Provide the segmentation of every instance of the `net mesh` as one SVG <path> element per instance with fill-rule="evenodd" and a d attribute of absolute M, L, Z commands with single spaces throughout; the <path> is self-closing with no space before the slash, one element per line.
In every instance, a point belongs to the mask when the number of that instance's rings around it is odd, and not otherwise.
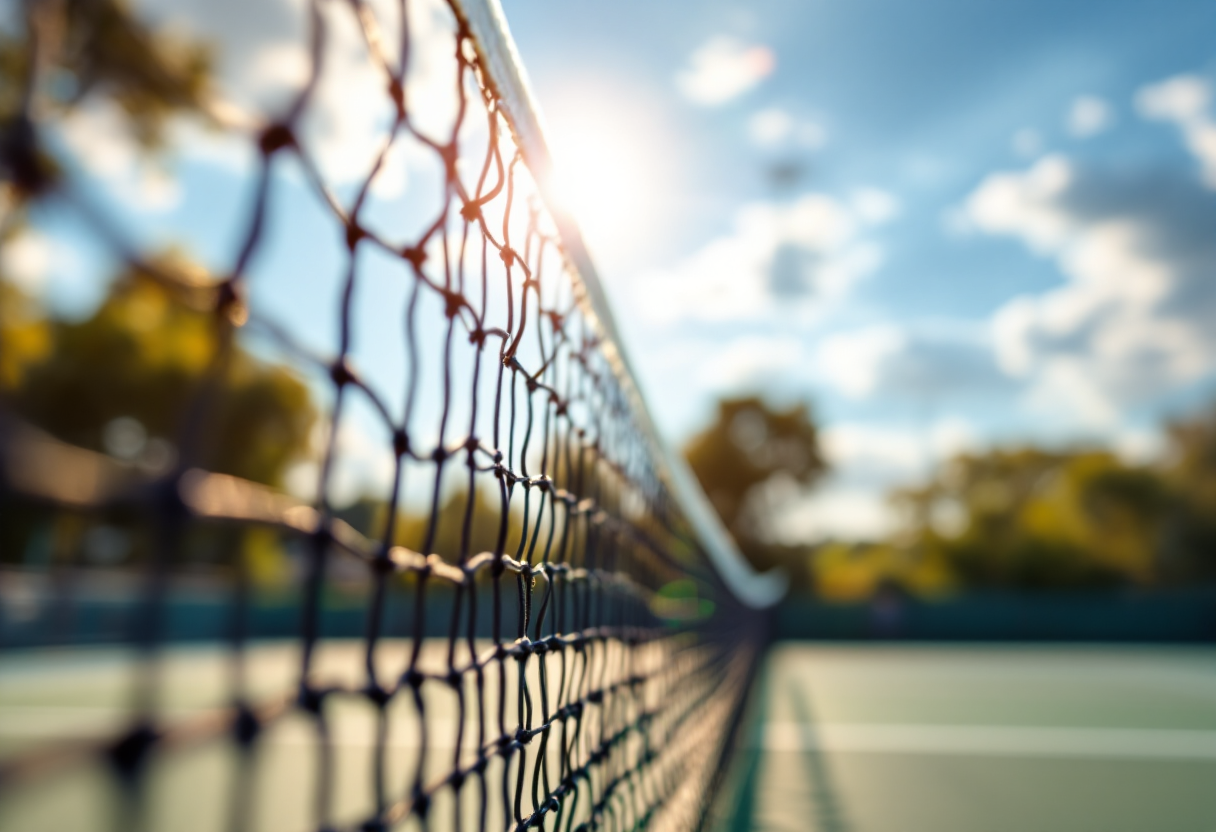
<path fill-rule="evenodd" d="M 309 4 L 305 36 L 308 72 L 275 118 L 257 129 L 245 213 L 226 268 L 207 274 L 152 254 L 146 240 L 102 208 L 51 135 L 57 111 L 37 106 L 38 75 L 48 63 L 44 3 L 28 3 L 27 89 L 4 129 L 10 218 L 36 204 L 70 212 L 125 266 L 129 287 L 146 287 L 208 327 L 210 351 L 176 421 L 170 460 L 155 466 L 67 441 L 36 423 L 13 382 L 0 418 L 1 511 L 32 529 L 4 558 L 0 636 L 14 662 L 41 644 L 126 643 L 108 716 L 84 731 L 0 744 L 0 819 L 6 829 L 52 828 L 71 816 L 76 828 L 473 829 L 687 829 L 700 828 L 762 640 L 762 616 L 735 597 L 673 492 L 634 385 L 516 145 L 492 78 L 458 6 L 438 8 L 449 34 L 438 43 L 415 44 L 404 2 L 392 15 L 360 2 Z M 298 367 L 321 411 L 310 485 L 280 488 L 228 470 L 220 430 L 251 352 Z M 291 299 L 257 291 L 255 260 L 272 256 L 284 175 L 315 196 L 344 245 L 332 313 L 336 347 L 324 356 L 275 315 Z M 389 113 L 365 169 L 336 188 L 310 142 L 310 124 L 326 75 L 326 41 L 335 26 L 357 28 Z M 342 504 L 343 435 L 348 429 L 379 437 L 392 471 L 362 519 Z M 428 217 L 407 233 L 375 212 L 375 194 L 403 147 L 438 173 L 408 187 Z M 442 82 L 454 96 L 438 131 L 412 109 L 412 54 L 424 48 L 447 57 Z M 390 343 L 361 328 L 357 301 L 372 256 L 393 273 L 401 292 L 385 299 L 401 329 Z M 138 542 L 120 562 L 100 565 L 81 552 L 116 528 Z M 401 373 L 392 392 L 360 366 L 375 351 L 397 351 Z M 258 544 L 284 554 L 289 569 L 272 593 L 259 575 Z M 208 603 L 189 595 L 191 556 L 210 544 Z M 53 538 L 45 564 L 30 562 L 39 529 Z M 111 685 L 95 667 L 67 683 Z M 22 714 L 20 677 L 7 695 L 15 720 Z M 182 652 L 185 640 L 226 644 Z M 106 693 L 76 690 L 83 703 Z"/>

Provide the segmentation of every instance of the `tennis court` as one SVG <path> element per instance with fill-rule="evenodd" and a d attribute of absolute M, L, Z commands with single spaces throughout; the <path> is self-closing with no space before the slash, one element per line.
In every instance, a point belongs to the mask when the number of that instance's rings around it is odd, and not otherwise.
<path fill-rule="evenodd" d="M 1156 832 L 1216 830 L 1216 650 L 1201 648 L 1054 646 L 824 646 L 788 642 L 773 648 L 755 704 L 760 716 L 747 742 L 751 780 L 735 828 L 840 832 L 950 832 L 954 830 L 1041 830 L 1045 832 Z"/>
<path fill-rule="evenodd" d="M 735 762 L 744 795 L 731 820 L 734 829 L 872 832 L 934 830 L 1154 830 L 1216 830 L 1216 649 L 1082 646 L 829 646 L 787 642 L 773 648 L 755 693 L 755 719 L 740 743 Z M 126 723 L 130 654 L 108 647 L 10 655 L 0 673 L 0 758 L 65 740 L 110 737 Z M 225 829 L 237 769 L 234 743 L 218 740 L 158 759 L 148 793 L 149 829 Z M 269 729 L 251 775 L 256 781 L 252 829 L 309 829 L 317 762 L 312 724 L 295 716 Z M 111 829 L 119 793 L 100 761 L 11 796 L 0 815 L 0 827 L 13 831 Z M 338 820 L 359 818 L 370 806 L 375 722 L 371 708 L 352 701 L 334 707 L 331 723 L 336 770 L 334 814 Z M 165 714 L 181 720 L 225 707 L 227 653 L 219 648 L 187 647 L 170 652 L 163 676 Z M 250 651 L 250 688 L 265 698 L 290 691 L 298 650 L 289 644 L 264 644 Z M 329 679 L 358 678 L 363 654 L 354 641 L 326 645 L 319 666 Z M 388 735 L 391 780 L 407 781 L 418 738 L 401 729 Z M 427 703 L 432 743 L 450 747 L 455 737 L 454 708 L 436 699 Z"/>
<path fill-rule="evenodd" d="M 166 724 L 193 726 L 149 759 L 135 814 L 125 816 L 123 783 L 104 754 L 72 754 L 73 747 L 101 746 L 130 729 L 136 662 L 131 651 L 113 647 L 48 649 L 9 654 L 0 670 L 0 765 L 17 758 L 42 760 L 53 776 L 31 778 L 0 799 L 0 828 L 10 832 L 141 828 L 198 832 L 239 827 L 260 830 L 309 830 L 323 794 L 334 827 L 355 829 L 376 809 L 376 783 L 383 776 L 390 798 L 407 789 L 421 763 L 423 783 L 440 781 L 454 762 L 474 769 L 480 744 L 476 709 L 462 709 L 455 690 L 423 685 L 421 703 L 397 697 L 380 711 L 358 689 L 366 654 L 360 640 L 322 641 L 313 659 L 317 686 L 333 691 L 349 686 L 351 694 L 332 693 L 325 699 L 323 728 L 307 713 L 287 711 L 265 720 L 254 755 L 244 760 L 233 735 L 207 736 L 208 721 L 229 721 L 232 652 L 220 645 L 179 646 L 165 652 L 157 674 L 161 690 L 157 718 Z M 252 644 L 246 653 L 244 678 L 249 696 L 261 702 L 293 702 L 301 648 L 291 641 Z M 434 829 L 461 829 L 482 826 L 478 811 L 485 796 L 468 787 L 437 792 L 427 817 Z M 538 753 L 555 781 L 560 776 L 555 755 L 534 741 L 508 764 L 501 756 L 488 762 L 487 780 L 501 782 L 509 764 L 512 786 L 521 767 L 525 801 L 539 785 Z M 546 655 L 549 686 L 544 688 L 538 661 L 527 669 L 527 683 L 553 700 L 561 673 L 561 655 Z M 384 674 L 411 654 L 409 639 L 385 639 L 376 653 L 378 670 Z M 447 639 L 428 639 L 417 664 L 421 672 L 441 673 L 447 662 Z M 518 679 L 508 667 L 505 712 L 511 715 L 521 708 Z M 491 803 L 485 829 L 512 826 Z M 485 711 L 498 711 L 494 685 L 486 685 Z M 528 697 L 528 710 L 544 708 L 537 693 Z M 419 829 L 417 817 L 393 828 Z M 464 696 L 475 701 L 477 687 L 470 682 Z M 458 799 L 466 813 L 462 822 L 455 808 Z M 481 641 L 479 653 L 494 646 Z M 469 660 L 458 650 L 457 661 Z"/>

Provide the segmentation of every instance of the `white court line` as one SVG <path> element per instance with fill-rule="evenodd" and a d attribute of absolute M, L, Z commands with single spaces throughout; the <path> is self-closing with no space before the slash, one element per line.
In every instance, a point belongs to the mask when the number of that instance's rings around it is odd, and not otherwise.
<path fill-rule="evenodd" d="M 821 751 L 1029 757 L 1038 757 L 1216 760 L 1216 730 L 1043 727 L 1038 726 L 890 724 L 829 724 L 769 723 L 763 733 L 763 748 L 768 751 Z"/>

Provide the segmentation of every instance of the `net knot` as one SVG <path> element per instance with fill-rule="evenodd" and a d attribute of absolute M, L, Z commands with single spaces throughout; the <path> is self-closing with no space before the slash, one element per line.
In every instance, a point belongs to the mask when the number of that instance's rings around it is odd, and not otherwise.
<path fill-rule="evenodd" d="M 403 675 L 402 679 L 412 689 L 417 690 L 421 687 L 426 677 L 415 668 L 409 668 Z"/>
<path fill-rule="evenodd" d="M 420 269 L 428 257 L 422 246 L 413 246 L 402 249 L 402 256 L 416 269 Z"/>
<path fill-rule="evenodd" d="M 238 708 L 232 727 L 234 736 L 240 745 L 246 747 L 251 745 L 260 732 L 261 724 L 255 713 L 245 704 L 241 704 Z"/>
<path fill-rule="evenodd" d="M 295 145 L 295 138 L 290 126 L 280 123 L 276 123 L 265 128 L 259 137 L 258 144 L 260 152 L 265 156 L 269 156 L 284 148 Z"/>
<path fill-rule="evenodd" d="M 301 709 L 313 714 L 319 714 L 321 710 L 324 697 L 324 691 L 312 687 L 305 682 L 301 684 L 297 697 L 297 701 Z"/>
<path fill-rule="evenodd" d="M 340 358 L 331 365 L 330 370 L 330 378 L 339 388 L 355 381 L 356 377 L 352 369 L 344 358 Z"/>
<path fill-rule="evenodd" d="M 367 236 L 367 232 L 352 219 L 347 223 L 345 234 L 345 240 L 348 250 L 353 252 L 360 241 Z"/>
<path fill-rule="evenodd" d="M 394 454 L 398 457 L 404 456 L 410 453 L 411 449 L 410 441 L 406 432 L 403 428 L 398 428 L 393 433 L 393 438 L 392 438 Z"/>
<path fill-rule="evenodd" d="M 123 777 L 133 777 L 146 761 L 150 749 L 161 737 L 152 726 L 146 723 L 141 723 L 131 730 L 127 735 L 111 746 L 108 753 L 109 759 Z"/>
<path fill-rule="evenodd" d="M 248 311 L 242 300 L 236 278 L 230 278 L 220 283 L 217 287 L 214 311 L 220 319 L 228 321 L 231 325 L 239 327 L 245 323 L 248 318 Z"/>
<path fill-rule="evenodd" d="M 53 183 L 55 171 L 45 155 L 40 152 L 35 127 L 28 117 L 21 116 L 0 127 L 0 164 L 6 171 L 19 192 L 25 196 L 37 196 L 47 191 Z"/>
<path fill-rule="evenodd" d="M 452 290 L 446 290 L 443 292 L 445 303 L 445 314 L 448 319 L 455 317 L 459 312 L 462 306 L 467 305 L 467 300 L 460 292 Z"/>
<path fill-rule="evenodd" d="M 373 573 L 380 575 L 386 575 L 393 571 L 396 565 L 393 562 L 392 547 L 385 541 L 377 548 L 376 555 L 368 564 L 371 568 Z"/>
<path fill-rule="evenodd" d="M 480 347 L 484 346 L 487 335 L 486 331 L 482 327 L 478 327 L 469 333 L 469 342 Z"/>
<path fill-rule="evenodd" d="M 391 693 L 375 681 L 370 681 L 364 689 L 363 693 L 373 704 L 382 709 L 391 700 Z"/>
<path fill-rule="evenodd" d="M 481 207 L 479 203 L 475 201 L 464 202 L 464 204 L 460 210 L 462 218 L 471 223 L 477 222 L 481 217 Z"/>
<path fill-rule="evenodd" d="M 513 265 L 517 257 L 516 253 L 510 246 L 504 245 L 500 250 L 499 255 L 505 265 L 509 268 Z"/>

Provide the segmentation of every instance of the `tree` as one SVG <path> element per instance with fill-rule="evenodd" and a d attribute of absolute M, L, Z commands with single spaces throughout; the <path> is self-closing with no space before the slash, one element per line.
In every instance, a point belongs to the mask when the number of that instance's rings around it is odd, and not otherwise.
<path fill-rule="evenodd" d="M 307 387 L 285 367 L 262 362 L 239 346 L 233 349 L 225 372 L 210 401 L 200 400 L 203 383 L 218 345 L 213 315 L 176 302 L 160 284 L 137 271 L 126 271 L 115 280 L 106 299 L 91 317 L 79 322 L 50 321 L 49 348 L 42 360 L 25 368 L 21 381 L 8 392 L 9 404 L 27 420 L 71 444 L 107 452 L 158 467 L 165 467 L 179 452 L 175 447 L 190 409 L 201 406 L 208 409 L 199 438 L 200 457 L 190 463 L 278 487 L 288 467 L 305 456 L 315 413 Z"/>
<path fill-rule="evenodd" d="M 771 528 L 781 504 L 791 491 L 809 488 L 828 469 L 819 447 L 819 435 L 808 408 L 800 404 L 784 410 L 775 409 L 756 396 L 720 400 L 714 422 L 690 441 L 684 450 L 686 458 L 715 508 L 747 557 L 760 569 L 788 561 L 792 553 L 772 539 Z"/>
<path fill-rule="evenodd" d="M 1177 421 L 1168 427 L 1169 447 L 1162 473 L 1177 499 L 1164 545 L 1164 568 L 1178 580 L 1216 580 L 1216 402 L 1191 418 Z"/>
<path fill-rule="evenodd" d="M 944 557 L 962 584 L 981 587 L 1042 588 L 1079 588 L 1154 583 L 1161 579 L 1160 544 L 1174 501 L 1165 479 L 1153 468 L 1125 464 L 1105 450 L 1051 451 L 1030 447 L 1018 449 L 996 449 L 960 455 L 938 470 L 927 484 L 894 493 L 893 500 L 903 509 L 907 523 L 900 543 L 916 557 Z"/>
<path fill-rule="evenodd" d="M 61 115 L 95 93 L 108 97 L 121 109 L 136 141 L 147 151 L 164 148 L 167 122 L 176 114 L 207 114 L 210 108 L 212 52 L 206 44 L 164 32 L 154 32 L 137 20 L 120 0 L 37 0 L 25 3 L 25 36 L 0 32 L 0 116 L 11 125 L 20 112 L 31 71 L 56 70 L 54 82 L 35 85 L 39 108 Z"/>

